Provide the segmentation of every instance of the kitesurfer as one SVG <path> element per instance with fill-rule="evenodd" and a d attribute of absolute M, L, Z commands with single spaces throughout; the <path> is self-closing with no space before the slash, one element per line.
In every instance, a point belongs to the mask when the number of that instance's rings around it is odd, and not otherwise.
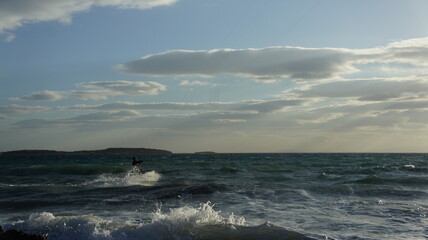
<path fill-rule="evenodd" d="M 132 165 L 134 169 L 139 171 L 139 173 L 144 173 L 143 169 L 142 171 L 140 167 L 140 166 L 143 161 L 142 160 L 138 160 L 134 157 L 133 156 Z"/>

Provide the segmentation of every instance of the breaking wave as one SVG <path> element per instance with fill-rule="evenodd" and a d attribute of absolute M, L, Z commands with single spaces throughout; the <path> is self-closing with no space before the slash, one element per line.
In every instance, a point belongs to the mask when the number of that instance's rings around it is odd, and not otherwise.
<path fill-rule="evenodd" d="M 152 171 L 141 173 L 138 169 L 134 168 L 127 172 L 123 175 L 103 174 L 97 177 L 96 179 L 86 182 L 85 185 L 89 186 L 102 187 L 112 187 L 131 186 L 135 185 L 150 186 L 154 186 L 158 182 L 161 177 L 161 175 L 155 171 Z"/>
<path fill-rule="evenodd" d="M 221 215 L 220 211 L 215 211 L 212 203 L 209 202 L 201 204 L 198 208 L 187 206 L 171 209 L 165 212 L 158 208 L 152 215 L 151 221 L 146 223 L 117 222 L 100 218 L 92 215 L 66 216 L 55 216 L 54 214 L 47 212 L 33 214 L 26 220 L 4 225 L 5 230 L 14 228 L 29 233 L 35 233 L 45 235 L 51 240 L 87 239 L 106 240 L 127 240 L 134 239 L 161 240 L 165 239 L 184 240 L 198 239 L 202 240 L 241 239 L 257 240 L 264 239 L 277 239 L 281 240 L 296 239 L 314 239 L 302 234 L 284 229 L 284 228 L 267 223 L 256 226 L 246 226 L 245 219 L 232 213 L 225 217 Z"/>

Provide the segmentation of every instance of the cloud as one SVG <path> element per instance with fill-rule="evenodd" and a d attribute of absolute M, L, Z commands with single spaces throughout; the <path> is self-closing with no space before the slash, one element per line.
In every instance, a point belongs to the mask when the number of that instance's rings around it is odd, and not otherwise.
<path fill-rule="evenodd" d="M 415 65 L 428 65 L 428 38 L 414 38 L 416 39 L 411 39 L 393 42 L 383 47 L 379 47 L 368 50 L 371 54 L 362 54 L 362 61 L 373 62 L 371 61 L 382 62 L 392 62 L 407 63 Z"/>
<path fill-rule="evenodd" d="M 390 110 L 398 111 L 402 112 L 408 110 L 428 110 L 428 100 L 416 100 L 406 101 L 401 100 L 397 101 L 379 102 L 374 103 L 362 104 L 360 102 L 356 103 L 346 103 L 339 105 L 322 107 L 309 110 L 317 115 L 320 115 L 334 113 L 338 113 L 346 115 L 350 114 L 357 115 L 373 116 L 383 112 L 392 111 Z"/>
<path fill-rule="evenodd" d="M 309 123 L 314 124 L 318 124 L 328 122 L 337 119 L 341 118 L 345 115 L 342 113 L 328 113 L 330 114 L 321 115 L 315 118 L 306 119 L 300 120 L 297 121 L 300 123 L 305 124 Z"/>
<path fill-rule="evenodd" d="M 242 123 L 248 121 L 244 119 L 215 119 L 212 121 L 219 123 Z"/>
<path fill-rule="evenodd" d="M 216 110 L 220 110 L 237 106 L 233 103 L 181 103 L 177 102 L 155 103 L 145 103 L 123 102 L 116 103 L 112 103 L 94 106 L 75 106 L 70 108 L 74 109 L 91 110 L 112 111 L 120 109 L 137 110 L 143 110 L 166 111 L 192 111 L 205 110 L 209 111 Z"/>
<path fill-rule="evenodd" d="M 6 42 L 12 42 L 15 38 L 16 37 L 15 34 L 9 33 L 8 33 L 4 40 Z"/>
<path fill-rule="evenodd" d="M 202 81 L 194 81 L 184 80 L 180 82 L 180 85 L 183 86 L 197 86 L 212 85 L 211 83 Z"/>
<path fill-rule="evenodd" d="M 300 111 L 287 112 L 288 118 L 302 125 L 306 129 L 321 129 L 331 131 L 347 131 L 364 130 L 373 131 L 373 134 L 379 134 L 376 131 L 392 129 L 399 131 L 407 129 L 427 129 L 428 127 L 428 101 L 427 99 L 411 99 L 413 100 L 398 99 L 398 100 L 371 102 L 349 101 L 340 103 L 336 102 L 332 103 L 327 100 L 324 102 L 318 101 L 316 105 L 323 106 L 315 109 L 314 105 Z M 332 104 L 329 106 L 324 106 L 328 103 Z"/>
<path fill-rule="evenodd" d="M 235 49 L 191 50 L 174 50 L 145 56 L 139 59 L 115 66 L 117 70 L 129 74 L 140 74 L 156 76 L 196 76 L 209 77 L 224 74 L 245 77 L 249 77 L 258 82 L 273 82 L 283 78 L 290 78 L 296 80 L 310 81 L 335 78 L 345 74 L 353 73 L 360 70 L 356 67 L 360 64 L 383 63 L 390 63 L 411 64 L 417 66 L 428 66 L 428 37 L 395 42 L 383 46 L 365 49 L 321 48 L 309 48 L 286 46 L 269 47 L 256 49 Z"/>
<path fill-rule="evenodd" d="M 94 100 L 102 100 L 106 99 L 111 96 L 130 95 L 157 95 L 161 91 L 166 90 L 166 86 L 159 83 L 153 82 L 141 82 L 119 81 L 107 81 L 103 82 L 95 82 L 81 83 L 77 86 L 88 88 L 95 88 L 100 90 L 83 90 L 61 91 L 45 91 L 35 92 L 30 94 L 26 96 L 16 98 L 12 98 L 9 100 L 20 101 L 56 101 L 64 99 Z"/>
<path fill-rule="evenodd" d="M 75 126 L 75 127 L 87 124 L 95 124 L 105 122 L 121 122 L 128 121 L 131 119 L 141 117 L 141 116 L 138 112 L 126 110 L 121 111 L 109 112 L 101 112 L 81 115 L 74 117 L 70 118 L 58 119 L 29 119 L 20 121 L 15 123 L 17 125 L 22 128 L 35 128 L 56 127 Z"/>
<path fill-rule="evenodd" d="M 410 101 L 392 102 L 384 103 L 385 106 L 384 109 L 395 110 L 399 110 L 418 109 L 428 109 L 428 100 L 420 100 L 418 101 Z"/>
<path fill-rule="evenodd" d="M 367 108 L 355 105 L 351 106 L 346 106 L 347 112 L 342 107 L 338 108 L 332 107 L 300 111 L 287 112 L 279 115 L 277 119 L 273 120 L 269 119 L 263 122 L 272 129 L 278 129 L 282 128 L 292 130 L 300 130 L 305 133 L 310 135 L 311 132 L 324 132 L 334 134 L 365 132 L 375 135 L 380 135 L 384 131 L 389 131 L 393 130 L 399 135 L 404 131 L 410 129 L 414 129 L 424 130 L 428 129 L 428 123 L 426 120 L 428 117 L 428 109 L 423 110 L 419 109 L 411 110 L 389 110 L 373 108 L 373 106 Z"/>
<path fill-rule="evenodd" d="M 285 108 L 293 106 L 299 106 L 303 105 L 306 101 L 302 100 L 292 100 L 282 99 L 278 99 L 276 100 L 262 101 L 249 103 L 248 105 L 243 106 L 237 109 L 246 110 L 254 110 L 260 113 L 268 113 L 277 111 L 282 110 Z"/>
<path fill-rule="evenodd" d="M 5 115 L 1 114 L 0 115 L 0 120 L 4 120 L 9 119 L 11 118 Z"/>
<path fill-rule="evenodd" d="M 423 129 L 427 127 L 428 111 L 424 110 L 407 110 L 405 111 L 388 111 L 382 112 L 378 114 L 366 116 L 362 116 L 359 118 L 353 118 L 352 120 L 342 119 L 338 122 L 336 122 L 338 129 L 342 128 L 346 129 L 353 128 L 375 128 L 380 129 L 395 128 L 396 130 L 403 129 L 410 129 L 421 128 Z"/>
<path fill-rule="evenodd" d="M 402 100 L 378 102 L 369 102 L 347 101 L 342 103 L 325 101 L 327 102 L 317 101 L 317 105 L 311 105 L 307 108 L 285 113 L 288 115 L 283 115 L 284 121 L 287 119 L 299 124 L 306 130 L 311 129 L 334 131 L 352 131 L 364 128 L 388 129 L 393 127 L 398 131 L 404 129 L 416 128 L 423 129 L 428 128 L 428 123 L 424 117 L 428 114 L 428 100 Z M 293 124 L 287 123 L 289 128 Z"/>
<path fill-rule="evenodd" d="M 138 112 L 129 110 L 121 110 L 123 111 L 109 112 L 101 112 L 83 115 L 68 119 L 68 120 L 78 122 L 88 122 L 97 121 L 95 122 L 102 121 L 125 121 L 133 118 L 142 116 Z"/>
<path fill-rule="evenodd" d="M 124 9 L 147 9 L 159 6 L 171 5 L 178 0 L 123 0 L 119 1 L 115 0 L 36 0 L 2 0 L 0 3 L 0 34 L 4 33 L 5 30 L 12 30 L 21 27 L 25 24 L 50 21 L 58 21 L 64 23 L 70 23 L 72 19 L 72 15 L 80 12 L 89 10 L 93 7 L 114 7 Z"/>
<path fill-rule="evenodd" d="M 5 114 L 22 114 L 34 112 L 38 112 L 48 110 L 48 108 L 47 107 L 37 106 L 26 106 L 14 104 L 10 104 L 12 105 L 0 105 L 0 113 Z"/>
<path fill-rule="evenodd" d="M 175 50 L 157 54 L 148 55 L 140 59 L 116 66 L 119 71 L 131 74 L 141 74 L 157 76 L 176 75 L 181 75 L 212 76 L 222 74 L 229 74 L 233 75 L 251 77 L 261 81 L 269 81 L 288 77 L 300 80 L 312 80 L 330 78 L 343 73 L 355 72 L 357 70 L 351 66 L 350 61 L 355 55 L 349 50 L 328 48 L 322 49 L 314 49 L 294 47 L 269 47 L 258 49 L 218 49 L 206 51 Z"/>
<path fill-rule="evenodd" d="M 112 93 L 120 95 L 157 95 L 161 91 L 166 90 L 166 86 L 156 82 L 141 82 L 119 81 L 106 81 L 104 82 L 96 82 L 82 83 L 77 85 L 79 86 L 89 88 L 99 88 L 107 90 Z"/>
<path fill-rule="evenodd" d="M 155 103 L 145 103 L 123 102 L 112 103 L 93 106 L 81 105 L 63 108 L 63 109 L 86 110 L 110 111 L 125 110 L 134 110 L 138 111 L 142 110 L 161 111 L 232 111 L 239 112 L 237 111 L 247 112 L 251 111 L 259 113 L 268 113 L 282 110 L 289 107 L 300 106 L 306 103 L 306 100 L 274 99 L 276 100 L 259 100 L 236 102 L 218 102 L 196 103 L 181 103 L 177 102 Z"/>
<path fill-rule="evenodd" d="M 308 98 L 342 98 L 346 99 L 351 98 L 356 98 L 361 101 L 383 101 L 405 97 L 408 98 L 414 97 L 418 98 L 428 95 L 428 82 L 424 80 L 403 80 L 399 81 L 378 79 L 379 80 L 358 80 L 338 81 L 306 86 L 301 88 L 289 90 L 284 93 L 289 94 L 295 94 L 299 97 Z"/>
<path fill-rule="evenodd" d="M 15 101 L 56 101 L 65 99 L 69 99 L 92 100 L 102 100 L 106 99 L 113 94 L 105 91 L 93 91 L 87 90 L 85 91 L 44 91 L 34 92 L 26 96 L 10 98 L 10 100 Z"/>
<path fill-rule="evenodd" d="M 224 103 L 133 103 L 127 102 L 106 104 L 95 106 L 80 105 L 71 107 L 56 108 L 56 110 L 77 110 L 98 111 L 94 113 L 85 114 L 74 117 L 61 119 L 29 119 L 17 122 L 16 125 L 22 128 L 73 127 L 91 127 L 97 129 L 124 128 L 177 128 L 181 129 L 204 128 L 216 128 L 213 124 L 217 123 L 223 126 L 228 123 L 233 124 L 244 123 L 248 120 L 255 119 L 265 114 L 277 112 L 289 107 L 300 106 L 306 102 L 302 100 L 289 100 L 275 99 L 277 100 L 251 101 Z M 139 112 L 143 110 L 160 111 L 170 111 L 166 114 L 153 113 L 144 115 Z M 174 111 L 178 111 L 178 113 L 170 114 Z"/>
<path fill-rule="evenodd" d="M 38 92 L 35 92 L 25 96 L 16 98 L 10 98 L 10 100 L 17 101 L 55 101 L 59 100 L 64 99 L 66 94 L 63 93 L 65 92 L 51 91 L 42 91 Z"/>

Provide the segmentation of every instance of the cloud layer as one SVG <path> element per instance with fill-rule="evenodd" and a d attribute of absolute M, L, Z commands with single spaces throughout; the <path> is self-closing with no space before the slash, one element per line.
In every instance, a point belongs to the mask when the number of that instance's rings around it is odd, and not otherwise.
<path fill-rule="evenodd" d="M 396 81 L 392 80 L 378 79 L 376 80 L 359 80 L 337 81 L 314 85 L 306 86 L 299 89 L 288 90 L 286 93 L 295 94 L 300 97 L 307 98 L 345 98 L 343 99 L 355 98 L 361 101 L 383 101 L 400 98 L 422 98 L 428 95 L 428 81 L 424 80 L 411 80 L 411 79 Z"/>
<path fill-rule="evenodd" d="M 0 114 L 23 114 L 32 112 L 36 112 L 48 110 L 48 108 L 47 107 L 37 106 L 26 106 L 14 104 L 10 104 L 12 105 L 0 105 Z"/>
<path fill-rule="evenodd" d="M 226 146 L 230 142 L 241 143 L 247 151 L 253 151 L 247 147 L 264 145 L 268 150 L 273 143 L 277 146 L 274 150 L 281 151 L 284 144 L 291 150 L 299 151 L 312 150 L 357 151 L 387 149 L 396 151 L 422 148 L 409 146 L 414 143 L 421 147 L 428 139 L 425 134 L 428 129 L 428 71 L 419 71 L 428 67 L 428 38 L 401 41 L 368 49 L 277 47 L 254 49 L 217 49 L 205 51 L 176 50 L 151 55 L 117 66 L 124 73 L 160 76 L 171 76 L 170 80 L 180 80 L 179 84 L 178 91 L 171 91 L 169 96 L 164 95 L 157 98 L 171 102 L 150 102 L 149 98 L 139 99 L 143 102 L 119 102 L 130 101 L 126 98 L 115 98 L 115 102 L 109 102 L 98 105 L 68 105 L 53 107 L 27 106 L 13 104 L 0 106 L 0 117 L 2 124 L 11 126 L 11 130 L 30 132 L 68 131 L 73 134 L 78 132 L 97 137 L 110 131 L 115 139 L 126 139 L 135 135 L 137 140 L 148 139 L 163 144 L 175 137 L 175 144 L 205 144 L 212 139 L 220 139 Z M 126 96 L 155 95 L 167 89 L 165 85 L 154 82 L 106 81 L 81 83 L 76 85 L 84 90 L 58 91 L 42 91 L 12 99 L 23 101 L 53 101 L 70 99 L 87 100 L 98 100 L 116 96 Z M 218 84 L 210 79 L 198 80 L 196 76 L 212 77 L 221 74 L 249 78 L 260 81 L 269 81 L 285 78 L 296 79 L 285 84 L 279 82 L 275 85 L 254 85 L 241 91 L 252 90 L 242 95 L 233 92 L 233 97 L 224 93 L 228 102 L 204 102 L 200 99 L 212 99 L 209 95 L 232 88 L 232 86 L 247 87 L 252 82 L 236 81 L 240 84 Z M 372 75 L 373 72 L 380 72 L 395 66 L 402 68 L 397 76 L 386 74 Z M 409 148 L 398 148 L 402 142 L 401 138 L 407 138 Z M 183 96 L 183 92 L 194 87 L 193 95 Z M 177 77 L 186 75 L 194 76 L 188 80 Z M 18 120 L 17 114 L 29 114 Z M 386 140 L 393 145 L 384 148 Z M 141 137 L 143 132 L 154 134 Z M 266 89 L 266 96 L 261 94 Z M 181 102 L 172 101 L 179 98 Z"/>
<path fill-rule="evenodd" d="M 149 55 L 137 60 L 122 64 L 115 67 L 121 72 L 133 74 L 141 74 L 157 76 L 172 75 L 183 75 L 212 76 L 222 74 L 228 74 L 242 76 L 252 77 L 262 81 L 271 81 L 280 78 L 284 78 L 288 77 L 300 80 L 307 80 L 331 78 L 341 73 L 349 73 L 357 70 L 350 65 L 350 60 L 354 57 L 352 52 L 341 49 L 312 49 L 293 47 L 270 47 L 258 49 L 218 49 L 206 51 L 175 50 L 162 53 Z"/>
<path fill-rule="evenodd" d="M 108 123 L 108 129 L 114 124 L 116 128 L 148 128 L 152 127 L 163 128 L 180 125 L 182 129 L 186 128 L 193 129 L 204 127 L 211 128 L 219 125 L 244 123 L 248 120 L 252 120 L 267 114 L 283 111 L 289 108 L 301 106 L 306 102 L 303 100 L 293 100 L 277 99 L 275 100 L 256 101 L 205 103 L 141 103 L 123 102 L 91 106 L 84 105 L 69 107 L 57 108 L 57 110 L 69 110 L 96 111 L 88 114 L 83 114 L 75 117 L 59 119 L 29 119 L 20 121 L 16 123 L 17 126 L 25 128 L 34 128 L 57 127 L 62 126 L 81 127 L 95 124 L 104 124 Z M 142 114 L 148 111 L 158 111 L 169 112 L 166 114 Z M 97 128 L 102 127 L 98 125 Z"/>
<path fill-rule="evenodd" d="M 116 66 L 119 71 L 130 74 L 140 74 L 156 76 L 191 76 L 189 75 L 208 77 L 222 74 L 249 77 L 257 81 L 272 82 L 277 79 L 286 78 L 308 81 L 328 79 L 359 71 L 357 64 L 384 63 L 392 63 L 409 64 L 417 66 L 428 66 L 428 38 L 420 38 L 396 42 L 384 46 L 367 49 L 312 48 L 292 47 L 287 46 L 271 47 L 255 49 L 217 49 L 200 51 L 186 50 L 174 50 L 145 56 L 139 59 Z"/>
<path fill-rule="evenodd" d="M 70 91 L 45 91 L 35 92 L 23 97 L 11 98 L 11 100 L 18 101 L 55 101 L 65 99 L 95 100 L 102 100 L 106 99 L 111 96 L 130 95 L 157 95 L 161 91 L 166 90 L 166 86 L 156 82 L 141 82 L 119 81 L 107 81 L 103 82 L 95 82 L 81 83 L 77 85 L 85 88 L 94 88 L 98 90 L 82 90 L 78 91 L 74 90 Z"/>
<path fill-rule="evenodd" d="M 249 112 L 252 111 L 258 113 L 268 113 L 282 110 L 288 107 L 299 106 L 303 105 L 308 101 L 302 100 L 274 99 L 276 100 L 266 100 L 235 102 L 219 102 L 197 103 L 181 103 L 177 102 L 161 103 L 145 103 L 123 102 L 114 103 L 92 106 L 82 105 L 69 107 L 63 109 L 84 110 L 110 111 L 131 110 L 141 111 L 145 110 L 154 111 L 217 111 Z"/>
<path fill-rule="evenodd" d="M 146 9 L 158 6 L 170 5 L 176 2 L 178 0 L 123 0 L 119 1 L 115 0 L 36 0 L 2 0 L 0 3 L 0 34 L 15 29 L 24 25 L 24 24 L 49 21 L 58 21 L 64 23 L 70 23 L 72 19 L 72 15 L 82 11 L 86 11 L 96 6 L 105 7 L 130 8 L 141 9 Z M 13 40 L 13 37 L 8 37 L 9 41 Z"/>

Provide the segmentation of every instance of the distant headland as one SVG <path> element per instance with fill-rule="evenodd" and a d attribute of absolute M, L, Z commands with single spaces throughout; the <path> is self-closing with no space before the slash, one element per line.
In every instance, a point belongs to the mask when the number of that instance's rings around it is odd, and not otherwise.
<path fill-rule="evenodd" d="M 194 154 L 216 154 L 216 152 L 210 151 L 203 151 L 199 152 L 195 152 Z"/>
<path fill-rule="evenodd" d="M 118 155 L 127 154 L 131 155 L 154 154 L 172 154 L 171 151 L 156 149 L 144 148 L 109 148 L 101 150 L 90 150 L 70 151 L 66 151 L 44 150 L 24 150 L 10 151 L 1 153 L 1 155 L 12 156 L 20 156 L 43 155 Z"/>

